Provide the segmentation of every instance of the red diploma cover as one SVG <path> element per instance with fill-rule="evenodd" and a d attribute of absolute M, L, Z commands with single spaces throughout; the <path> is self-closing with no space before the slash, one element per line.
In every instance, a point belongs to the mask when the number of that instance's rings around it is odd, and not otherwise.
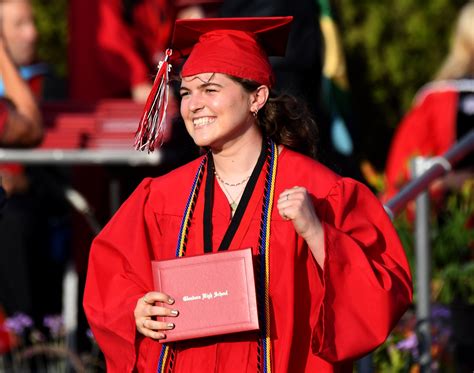
<path fill-rule="evenodd" d="M 259 329 L 252 255 L 252 250 L 246 249 L 227 251 L 161 261 L 152 261 L 154 284 L 156 291 L 163 292 L 172 296 L 175 300 L 173 307 L 179 311 L 178 317 L 158 317 L 159 321 L 175 323 L 175 328 L 166 332 L 166 339 L 159 341 L 163 343 L 168 342 L 237 332 L 257 330 Z"/>

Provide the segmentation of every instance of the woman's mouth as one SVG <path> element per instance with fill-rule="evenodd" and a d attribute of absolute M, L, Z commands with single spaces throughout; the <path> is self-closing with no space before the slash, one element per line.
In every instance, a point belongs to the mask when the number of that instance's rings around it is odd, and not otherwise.
<path fill-rule="evenodd" d="M 213 117 L 202 117 L 194 119 L 193 120 L 193 124 L 195 129 L 198 129 L 210 124 L 212 124 L 215 120 L 217 118 Z"/>

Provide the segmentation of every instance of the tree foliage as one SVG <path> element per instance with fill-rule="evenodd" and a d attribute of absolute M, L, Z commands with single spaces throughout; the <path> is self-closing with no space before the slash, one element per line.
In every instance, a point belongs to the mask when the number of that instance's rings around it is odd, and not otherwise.
<path fill-rule="evenodd" d="M 352 92 L 354 99 L 353 103 L 361 133 L 362 155 L 372 161 L 379 169 L 383 168 L 386 154 L 393 130 L 409 108 L 416 92 L 422 85 L 431 80 L 434 74 L 440 66 L 449 49 L 449 44 L 458 11 L 467 2 L 459 0 L 432 0 L 425 2 L 413 0 L 382 1 L 374 0 L 334 0 L 334 6 L 339 17 L 339 22 L 347 61 Z"/>
<path fill-rule="evenodd" d="M 39 60 L 49 63 L 54 69 L 58 76 L 65 77 L 67 73 L 67 53 L 68 33 L 67 10 L 68 0 L 32 0 L 39 36 L 38 53 Z"/>

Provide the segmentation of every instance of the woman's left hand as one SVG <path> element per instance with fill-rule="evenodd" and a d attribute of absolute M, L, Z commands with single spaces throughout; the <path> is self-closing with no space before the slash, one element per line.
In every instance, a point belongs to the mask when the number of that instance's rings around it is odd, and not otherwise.
<path fill-rule="evenodd" d="M 304 187 L 294 186 L 293 188 L 284 190 L 280 195 L 278 199 L 277 206 L 279 212 L 283 219 L 291 221 L 296 231 L 307 243 L 318 263 L 322 266 L 324 259 L 324 237 L 323 228 L 320 220 L 316 213 L 310 196 Z"/>

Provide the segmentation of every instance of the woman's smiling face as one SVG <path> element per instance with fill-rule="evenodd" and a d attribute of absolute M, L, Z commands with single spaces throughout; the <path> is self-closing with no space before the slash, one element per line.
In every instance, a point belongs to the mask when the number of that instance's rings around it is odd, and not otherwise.
<path fill-rule="evenodd" d="M 181 101 L 180 110 L 188 132 L 198 146 L 210 147 L 217 150 L 222 150 L 246 135 L 250 135 L 256 131 L 247 131 L 256 124 L 252 114 L 255 110 L 252 95 L 245 91 L 243 87 L 225 74 L 215 73 L 203 73 L 182 79 L 180 91 Z"/>

